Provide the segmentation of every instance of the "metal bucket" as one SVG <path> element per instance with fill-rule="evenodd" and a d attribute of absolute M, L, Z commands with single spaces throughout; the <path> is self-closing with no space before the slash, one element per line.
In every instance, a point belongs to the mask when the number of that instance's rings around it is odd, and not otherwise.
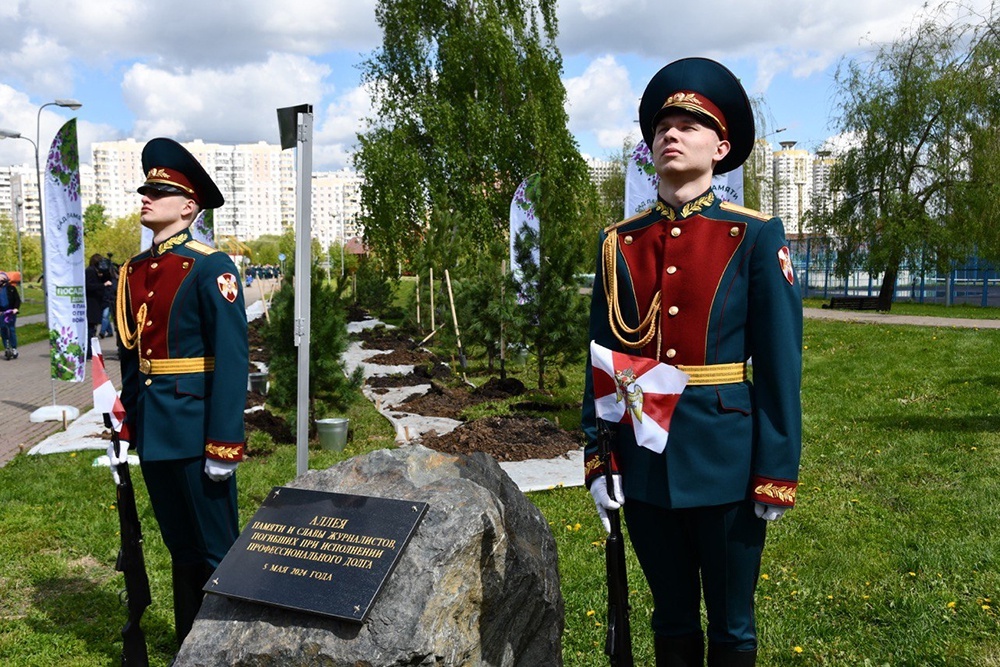
<path fill-rule="evenodd" d="M 325 419 L 316 419 L 316 423 L 321 449 L 339 452 L 343 450 L 346 444 L 349 426 L 349 419 L 345 418 L 329 418 Z"/>
<path fill-rule="evenodd" d="M 248 382 L 248 391 L 258 393 L 263 395 L 267 395 L 268 373 L 257 372 L 255 373 L 249 373 Z"/>

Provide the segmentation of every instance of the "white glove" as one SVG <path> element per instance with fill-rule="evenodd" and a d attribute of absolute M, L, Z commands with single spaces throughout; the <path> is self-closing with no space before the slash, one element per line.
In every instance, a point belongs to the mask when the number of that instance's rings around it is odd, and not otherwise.
<path fill-rule="evenodd" d="M 220 482 L 229 478 L 235 471 L 239 462 L 225 462 L 207 458 L 206 457 L 204 469 L 205 474 L 214 482 Z"/>
<path fill-rule="evenodd" d="M 589 491 L 593 498 L 600 518 L 606 532 L 610 533 L 611 528 L 608 510 L 618 510 L 624 503 L 624 495 L 622 491 L 622 478 L 620 474 L 612 474 L 614 499 L 608 493 L 606 476 L 601 474 L 591 485 Z"/>
<path fill-rule="evenodd" d="M 120 484 L 120 477 L 118 471 L 118 464 L 127 463 L 127 458 L 129 446 L 129 442 L 125 440 L 119 440 L 119 453 L 117 456 L 113 439 L 108 445 L 107 454 L 109 461 L 110 469 L 116 486 Z"/>
<path fill-rule="evenodd" d="M 757 517 L 769 522 L 775 521 L 781 518 L 781 517 L 788 508 L 783 506 L 772 506 L 757 502 L 755 502 L 755 513 Z"/>

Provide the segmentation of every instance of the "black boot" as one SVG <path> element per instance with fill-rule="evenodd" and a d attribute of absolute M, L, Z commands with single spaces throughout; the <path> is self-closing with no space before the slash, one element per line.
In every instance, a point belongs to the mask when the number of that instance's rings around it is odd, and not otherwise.
<path fill-rule="evenodd" d="M 656 667 L 704 667 L 704 639 L 701 633 L 689 635 L 678 637 L 672 637 L 654 636 L 654 643 L 656 662 Z"/>
<path fill-rule="evenodd" d="M 708 667 L 755 667 L 757 649 L 745 650 L 736 650 L 721 644 L 709 644 L 708 651 L 708 659 L 707 663 Z"/>
<path fill-rule="evenodd" d="M 175 629 L 178 645 L 182 644 L 190 630 L 201 606 L 204 594 L 202 590 L 212 571 L 202 563 L 192 564 L 178 564 L 174 563 L 172 569 L 175 625 Z"/>

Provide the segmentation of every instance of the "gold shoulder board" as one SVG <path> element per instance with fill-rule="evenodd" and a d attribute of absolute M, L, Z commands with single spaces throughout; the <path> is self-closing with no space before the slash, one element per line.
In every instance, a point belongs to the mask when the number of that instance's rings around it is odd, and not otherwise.
<path fill-rule="evenodd" d="M 214 248 L 200 241 L 191 238 L 184 246 L 203 255 L 208 255 L 217 252 L 221 252 L 216 248 Z"/>
<path fill-rule="evenodd" d="M 653 209 L 651 208 L 643 211 L 631 217 L 613 224 L 605 228 L 603 232 L 607 233 L 614 229 L 649 215 Z"/>
<path fill-rule="evenodd" d="M 770 217 L 758 211 L 727 201 L 720 202 L 720 209 L 738 213 L 764 221 L 770 220 Z"/>

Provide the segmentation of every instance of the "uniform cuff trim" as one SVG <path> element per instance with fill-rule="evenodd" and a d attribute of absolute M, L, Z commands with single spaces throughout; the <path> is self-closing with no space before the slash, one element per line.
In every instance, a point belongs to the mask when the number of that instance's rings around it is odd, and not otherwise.
<path fill-rule="evenodd" d="M 798 482 L 759 476 L 755 476 L 752 485 L 752 501 L 782 507 L 792 507 L 795 503 Z"/>
<path fill-rule="evenodd" d="M 217 442 L 208 442 L 205 447 L 205 451 L 206 457 L 215 460 L 227 462 L 239 462 L 243 460 L 244 455 L 245 443 L 223 443 Z"/>

